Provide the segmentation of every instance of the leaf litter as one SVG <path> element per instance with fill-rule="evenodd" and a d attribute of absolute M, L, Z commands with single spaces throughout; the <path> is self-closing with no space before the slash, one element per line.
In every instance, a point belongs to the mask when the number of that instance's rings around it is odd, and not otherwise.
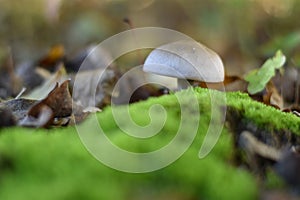
<path fill-rule="evenodd" d="M 26 98 L 14 99 L 10 100 L 0 103 L 0 107 L 2 107 L 11 111 L 17 125 L 23 126 L 38 127 L 48 127 L 52 125 L 65 125 L 69 123 L 72 118 L 76 122 L 82 121 L 87 114 L 88 113 L 83 112 L 83 108 L 75 103 L 74 102 L 70 94 L 68 86 L 69 84 L 69 79 L 60 84 L 60 86 L 57 82 L 54 88 L 44 99 L 40 100 L 24 99 Z M 61 124 L 58 123 L 59 119 L 64 119 L 65 123 Z"/>
<path fill-rule="evenodd" d="M 135 91 L 132 90 L 142 77 L 130 77 L 123 82 L 117 93 L 113 93 L 114 86 L 122 74 L 112 63 L 108 69 L 104 69 L 106 65 L 111 58 L 108 52 L 102 49 L 96 48 L 96 45 L 91 45 L 84 49 L 74 56 L 67 56 L 63 45 L 54 45 L 44 57 L 32 62 L 24 62 L 17 66 L 15 71 L 13 64 L 6 61 L 3 69 L 5 73 L 0 79 L 0 86 L 5 92 L 1 97 L 6 100 L 0 100 L 1 115 L 8 120 L 3 120 L 0 127 L 9 126 L 41 127 L 48 128 L 52 126 L 63 126 L 81 122 L 92 112 L 100 112 L 103 107 L 111 104 L 112 95 L 115 99 L 114 103 L 119 104 L 128 103 L 126 98 L 128 93 L 132 93 L 129 103 L 147 99 L 151 96 L 159 96 L 165 94 L 165 90 L 161 90 L 152 85 L 146 85 L 139 88 Z M 13 89 L 8 86 L 17 85 L 19 89 Z M 86 64 L 78 71 L 83 62 Z M 1 85 L 1 80 L 7 84 Z M 6 75 L 11 73 L 11 77 Z M 10 53 L 7 57 L 11 57 Z M 76 87 L 74 84 L 76 79 Z M 127 89 L 123 87 L 129 86 Z M 20 92 L 19 96 L 17 92 Z M 10 99 L 16 96 L 16 98 Z"/>

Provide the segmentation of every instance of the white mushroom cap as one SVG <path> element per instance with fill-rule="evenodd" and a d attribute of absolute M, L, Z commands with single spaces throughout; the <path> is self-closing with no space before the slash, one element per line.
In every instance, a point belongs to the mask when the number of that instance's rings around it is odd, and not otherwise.
<path fill-rule="evenodd" d="M 180 79 L 187 79 L 199 81 L 210 82 L 222 82 L 224 79 L 224 67 L 221 58 L 215 52 L 201 44 L 195 41 L 191 40 L 186 40 L 182 41 L 179 41 L 160 46 L 152 51 L 148 56 L 144 64 L 143 71 L 149 72 L 161 75 L 179 78 Z"/>

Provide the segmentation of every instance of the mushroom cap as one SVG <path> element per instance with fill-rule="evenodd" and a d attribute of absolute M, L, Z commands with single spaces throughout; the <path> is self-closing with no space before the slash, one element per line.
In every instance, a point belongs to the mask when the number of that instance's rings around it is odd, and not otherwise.
<path fill-rule="evenodd" d="M 195 41 L 191 40 L 181 40 L 183 41 L 178 41 L 161 46 L 153 50 L 148 56 L 144 64 L 143 69 L 144 71 L 166 76 L 174 77 L 182 79 L 187 79 L 199 81 L 210 82 L 222 82 L 224 79 L 224 67 L 221 58 L 215 52 L 201 44 Z"/>

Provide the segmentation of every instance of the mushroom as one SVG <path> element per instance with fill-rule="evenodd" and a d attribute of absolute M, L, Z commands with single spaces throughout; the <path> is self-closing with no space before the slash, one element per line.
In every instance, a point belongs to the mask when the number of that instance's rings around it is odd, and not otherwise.
<path fill-rule="evenodd" d="M 147 57 L 143 67 L 144 71 L 160 75 L 177 78 L 177 85 L 178 89 L 185 89 L 191 84 L 186 80 L 192 80 L 201 81 L 209 83 L 215 83 L 224 81 L 224 67 L 221 58 L 215 52 L 201 44 L 195 41 L 191 40 L 181 40 L 175 42 L 169 43 L 161 46 L 153 50 Z"/>

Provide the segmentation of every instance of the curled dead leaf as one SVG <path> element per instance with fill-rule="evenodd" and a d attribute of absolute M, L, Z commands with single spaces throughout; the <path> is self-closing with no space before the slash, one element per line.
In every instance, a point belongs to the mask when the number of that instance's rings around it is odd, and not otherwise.
<path fill-rule="evenodd" d="M 34 127 L 46 127 L 50 126 L 53 120 L 53 112 L 50 107 L 49 107 L 46 105 L 41 105 L 39 108 L 39 112 L 37 116 L 36 117 L 29 115 L 28 115 L 17 124 L 21 126 Z"/>
<path fill-rule="evenodd" d="M 72 117 L 73 116 L 75 122 L 79 122 L 83 120 L 89 113 L 84 113 L 82 107 L 74 103 L 72 98 L 70 94 L 68 85 L 70 80 L 66 80 L 60 85 L 57 83 L 53 90 L 49 93 L 47 97 L 33 105 L 29 110 L 27 114 L 28 118 L 19 125 L 42 127 L 47 127 L 51 125 L 61 126 L 69 124 Z"/>
<path fill-rule="evenodd" d="M 284 104 L 282 96 L 279 93 L 277 89 L 273 83 L 272 81 L 271 81 L 267 83 L 266 88 L 266 92 L 263 96 L 263 102 L 268 105 L 270 105 L 281 110 L 283 109 Z"/>
<path fill-rule="evenodd" d="M 72 98 L 69 92 L 68 85 L 68 80 L 64 82 L 59 86 L 58 83 L 57 83 L 54 89 L 49 93 L 47 97 L 36 104 L 28 111 L 28 115 L 36 117 L 39 115 L 40 111 L 41 108 L 45 105 L 52 109 L 54 117 L 63 117 L 70 116 L 72 113 Z"/>

